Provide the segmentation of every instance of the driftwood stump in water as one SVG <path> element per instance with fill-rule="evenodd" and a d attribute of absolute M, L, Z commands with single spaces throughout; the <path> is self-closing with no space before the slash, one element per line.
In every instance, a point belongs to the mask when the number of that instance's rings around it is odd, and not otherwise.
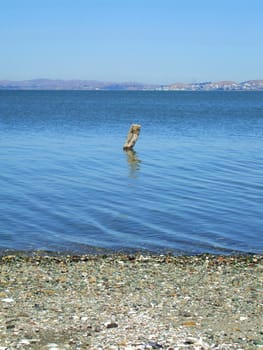
<path fill-rule="evenodd" d="M 130 128 L 127 136 L 126 141 L 123 147 L 124 150 L 131 150 L 135 144 L 138 138 L 140 133 L 141 125 L 137 124 L 132 124 Z"/>

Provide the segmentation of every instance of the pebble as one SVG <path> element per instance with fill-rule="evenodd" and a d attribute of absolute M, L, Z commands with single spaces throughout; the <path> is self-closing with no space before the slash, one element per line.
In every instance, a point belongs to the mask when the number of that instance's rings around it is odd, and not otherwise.
<path fill-rule="evenodd" d="M 12 298 L 5 298 L 1 299 L 2 302 L 9 303 L 13 303 L 14 301 L 14 299 Z"/>
<path fill-rule="evenodd" d="M 30 340 L 26 339 L 21 339 L 20 342 L 21 345 L 30 345 L 31 341 L 30 343 Z"/>
<path fill-rule="evenodd" d="M 60 349 L 56 343 L 49 343 L 51 344 L 47 344 L 47 349 L 50 350 L 60 350 Z"/>
<path fill-rule="evenodd" d="M 112 328 L 117 328 L 118 326 L 119 325 L 115 322 L 110 322 L 105 324 L 106 328 L 109 328 L 107 329 Z"/>

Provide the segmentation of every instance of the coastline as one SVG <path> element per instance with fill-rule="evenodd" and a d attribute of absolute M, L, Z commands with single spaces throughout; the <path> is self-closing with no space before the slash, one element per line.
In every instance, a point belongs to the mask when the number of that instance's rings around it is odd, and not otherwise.
<path fill-rule="evenodd" d="M 81 255 L 77 256 L 33 253 L 29 255 L 13 254 L 0 256 L 0 350 L 23 349 L 46 349 L 50 350 L 75 349 L 139 349 L 263 349 L 262 314 L 263 260 L 261 255 L 216 256 L 207 254 L 191 256 L 111 254 L 107 255 Z"/>

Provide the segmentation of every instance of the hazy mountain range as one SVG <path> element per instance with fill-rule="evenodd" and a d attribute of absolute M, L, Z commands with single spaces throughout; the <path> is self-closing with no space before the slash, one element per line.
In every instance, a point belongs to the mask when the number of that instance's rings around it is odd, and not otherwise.
<path fill-rule="evenodd" d="M 210 82 L 190 83 L 176 83 L 168 85 L 148 84 L 129 82 L 118 83 L 114 82 L 107 82 L 88 80 L 63 80 L 41 79 L 35 79 L 31 80 L 16 81 L 4 80 L 0 80 L 0 89 L 3 90 L 136 90 L 153 90 L 176 91 L 206 91 L 221 90 L 230 91 L 234 90 L 239 91 L 252 91 L 263 90 L 263 80 L 253 80 L 241 82 L 227 81 Z"/>

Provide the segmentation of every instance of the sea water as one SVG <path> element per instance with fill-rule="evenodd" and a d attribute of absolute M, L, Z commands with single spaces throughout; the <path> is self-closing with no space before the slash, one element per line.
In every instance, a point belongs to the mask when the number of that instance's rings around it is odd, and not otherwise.
<path fill-rule="evenodd" d="M 263 253 L 263 92 L 239 92 L 95 91 L 0 91 L 0 250 L 41 250 L 77 253 L 108 251 L 150 251 L 156 253 L 190 254 L 207 253 L 225 254 L 236 253 Z M 141 123 L 141 133 L 133 152 L 124 152 L 122 148 L 131 123 Z"/>

